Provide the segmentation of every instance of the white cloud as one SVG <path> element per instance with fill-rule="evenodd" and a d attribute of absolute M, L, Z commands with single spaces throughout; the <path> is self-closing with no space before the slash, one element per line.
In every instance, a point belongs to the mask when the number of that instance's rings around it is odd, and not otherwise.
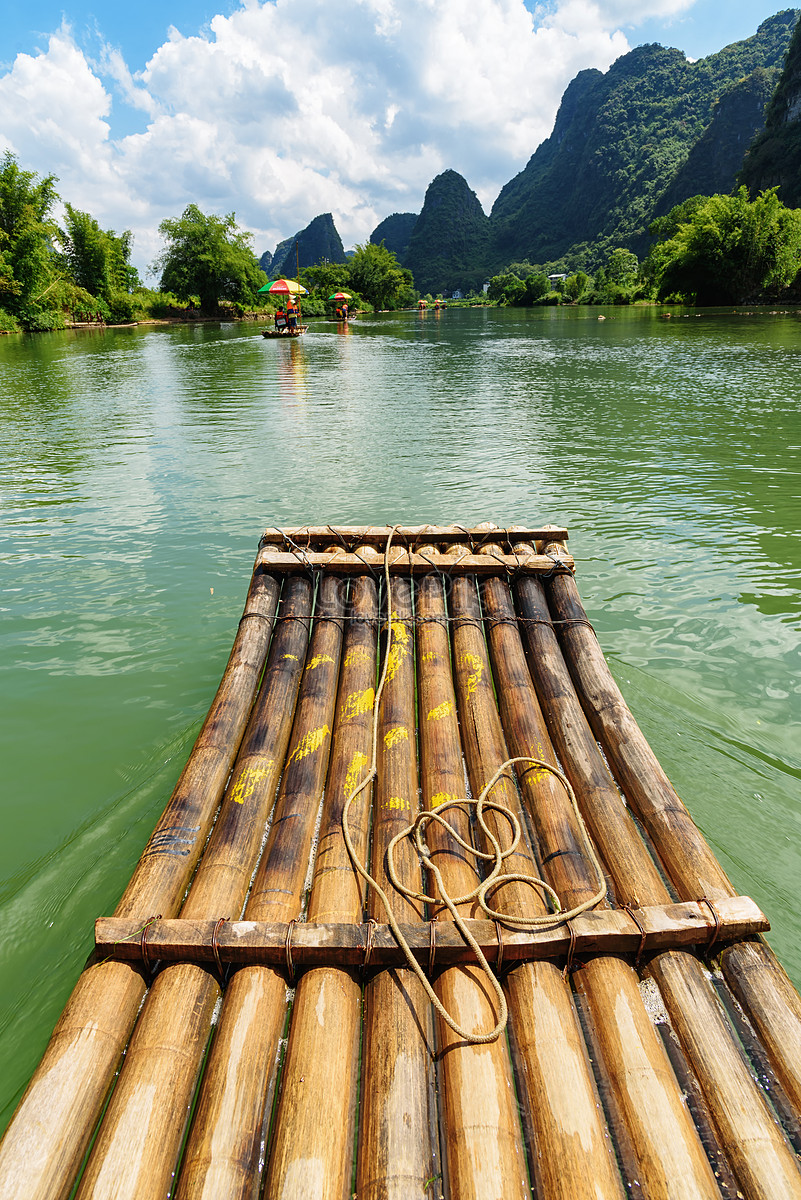
<path fill-rule="evenodd" d="M 689 0 L 566 0 L 530 11 L 521 0 L 354 0 L 342 7 L 327 0 L 249 0 L 230 16 L 214 16 L 205 36 L 185 37 L 173 29 L 139 75 L 132 77 L 120 51 L 105 44 L 92 60 L 77 46 L 67 25 L 51 36 L 47 50 L 35 56 L 19 55 L 0 83 L 0 138 L 14 150 L 25 168 L 59 175 L 61 195 L 111 228 L 133 228 L 137 264 L 151 260 L 159 248 L 158 223 L 192 202 L 209 211 L 236 211 L 238 222 L 254 231 L 256 252 L 273 247 L 320 212 L 332 211 L 346 246 L 365 239 L 379 220 L 394 210 L 418 210 L 432 176 L 450 166 L 464 175 L 487 207 L 550 131 L 562 92 L 579 69 L 604 68 L 630 47 L 619 27 L 658 13 L 666 17 L 689 7 Z M 114 107 L 121 102 L 145 114 L 143 132 L 114 137 Z"/>

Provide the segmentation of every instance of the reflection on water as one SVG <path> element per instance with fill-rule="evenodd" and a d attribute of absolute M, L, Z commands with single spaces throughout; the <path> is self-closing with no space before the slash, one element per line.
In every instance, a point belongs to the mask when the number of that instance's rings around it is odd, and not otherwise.
<path fill-rule="evenodd" d="M 659 757 L 741 891 L 753 895 L 773 918 L 773 941 L 797 983 L 801 981 L 801 804 L 799 628 L 801 621 L 801 419 L 798 411 L 799 315 L 708 313 L 659 321 L 657 311 L 578 309 L 389 314 L 314 325 L 302 340 L 272 341 L 241 326 L 140 329 L 0 339 L 4 538 L 0 548 L 0 731 L 7 797 L 0 860 L 0 915 L 10 934 L 0 946 L 0 1107 L 14 1104 L 87 952 L 93 917 L 111 910 L 170 791 L 219 679 L 237 623 L 259 534 L 273 524 L 552 520 L 569 526 L 583 597 L 615 673 Z"/>

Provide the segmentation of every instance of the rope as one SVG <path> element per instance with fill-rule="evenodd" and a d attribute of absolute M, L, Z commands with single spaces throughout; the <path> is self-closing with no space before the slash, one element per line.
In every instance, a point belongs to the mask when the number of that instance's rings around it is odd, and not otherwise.
<path fill-rule="evenodd" d="M 392 620 L 389 551 L 392 539 L 399 527 L 394 525 L 388 536 L 384 557 L 384 569 L 387 599 L 387 639 L 382 673 L 374 701 L 372 759 L 368 773 L 345 801 L 341 818 L 343 836 L 354 870 L 375 892 L 385 909 L 389 926 L 429 999 L 442 1019 L 467 1044 L 486 1044 L 497 1039 L 505 1028 L 508 1016 L 507 1002 L 500 982 L 490 966 L 480 946 L 460 915 L 456 906 L 475 899 L 488 918 L 519 929 L 562 925 L 598 903 L 606 896 L 606 883 L 601 865 L 594 851 L 570 783 L 559 769 L 540 759 L 524 756 L 509 759 L 498 768 L 477 799 L 464 798 L 447 801 L 435 811 L 420 812 L 412 824 L 392 839 L 387 850 L 388 875 L 396 891 L 410 899 L 445 904 L 466 943 L 471 947 L 497 998 L 499 1017 L 496 1026 L 489 1033 L 474 1033 L 463 1029 L 445 1009 L 408 944 L 393 913 L 389 897 L 360 860 L 352 841 L 348 821 L 351 804 L 377 776 L 378 727 L 380 702 L 387 676 L 393 624 Z M 533 876 L 515 873 L 500 874 L 503 861 L 515 852 L 522 836 L 519 822 L 510 807 L 486 798 L 509 767 L 518 762 L 526 762 L 555 775 L 564 786 L 577 818 L 588 856 L 596 872 L 599 888 L 594 896 L 571 910 L 563 911 L 559 898 L 546 882 Z M 445 889 L 440 871 L 433 862 L 423 838 L 424 827 L 431 820 L 444 827 L 466 851 L 483 860 L 494 862 L 489 875 L 464 897 L 451 898 Z M 539 917 L 515 917 L 491 908 L 486 901 L 487 890 L 512 882 L 522 882 L 542 890 L 551 898 L 556 911 Z M 404 886 L 397 877 L 394 862 L 394 847 L 406 837 L 411 837 L 425 866 L 434 876 L 440 899 Z M 446 808 L 464 804 L 476 806 L 476 820 L 492 849 L 491 853 L 481 852 L 464 840 L 441 815 Z M 484 809 L 496 811 L 509 822 L 513 834 L 511 845 L 504 851 L 484 819 Z"/>

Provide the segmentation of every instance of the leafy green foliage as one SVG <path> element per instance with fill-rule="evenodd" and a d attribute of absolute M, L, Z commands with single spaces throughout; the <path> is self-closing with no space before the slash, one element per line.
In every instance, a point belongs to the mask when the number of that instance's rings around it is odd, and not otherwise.
<path fill-rule="evenodd" d="M 258 290 L 267 280 L 256 259 L 251 246 L 252 235 L 238 228 L 234 212 L 222 217 L 203 214 L 195 204 L 189 204 L 180 218 L 163 220 L 158 229 L 168 244 L 153 263 L 153 271 L 160 272 L 162 290 L 173 291 L 181 300 L 199 296 L 201 310 L 210 313 L 216 312 L 220 302 L 254 304 Z"/>
<path fill-rule="evenodd" d="M 512 306 L 519 306 L 525 302 L 526 292 L 526 284 L 516 273 L 509 272 L 495 276 L 490 279 L 487 295 L 489 300 L 496 303 Z"/>
<path fill-rule="evenodd" d="M 39 304 L 57 279 L 52 241 L 57 228 L 49 215 L 58 198 L 55 188 L 56 178 L 51 175 L 39 180 L 35 173 L 21 170 L 14 155 L 6 151 L 0 163 L 0 295 L 4 306 L 27 328 L 39 309 Z"/>
<path fill-rule="evenodd" d="M 88 213 L 79 211 L 66 203 L 65 208 L 65 228 L 59 235 L 69 273 L 77 285 L 111 305 L 117 295 L 131 291 L 139 283 L 137 271 L 130 264 L 132 236 L 129 230 L 118 236 L 112 231 L 103 231 L 96 220 Z"/>
<path fill-rule="evenodd" d="M 368 243 L 356 246 L 355 255 L 347 261 L 353 288 L 377 310 L 403 307 L 411 303 L 414 297 L 414 281 L 410 271 L 400 266 L 395 255 L 382 244 Z"/>
<path fill-rule="evenodd" d="M 634 253 L 624 248 L 616 248 L 609 257 L 606 268 L 608 279 L 617 284 L 624 285 L 632 283 L 636 278 L 639 267 L 639 260 Z"/>
<path fill-rule="evenodd" d="M 578 302 L 586 293 L 590 282 L 589 276 L 584 272 L 580 271 L 569 276 L 565 281 L 563 287 L 563 293 L 568 300 L 574 303 Z"/>
<path fill-rule="evenodd" d="M 0 332 L 5 333 L 18 332 L 20 327 L 15 317 L 9 313 L 0 308 Z"/>
<path fill-rule="evenodd" d="M 703 305 L 750 302 L 786 287 L 793 281 L 801 267 L 801 210 L 787 208 L 778 199 L 775 188 L 765 192 L 750 203 L 746 187 L 741 187 L 733 196 L 715 195 L 696 206 L 687 220 L 670 222 L 676 226 L 673 233 L 655 246 L 651 254 L 650 273 L 655 280 L 660 298 L 675 296 Z"/>

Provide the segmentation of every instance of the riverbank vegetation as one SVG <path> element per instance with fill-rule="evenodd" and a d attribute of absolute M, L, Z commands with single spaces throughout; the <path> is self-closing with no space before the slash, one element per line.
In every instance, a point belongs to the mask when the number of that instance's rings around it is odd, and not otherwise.
<path fill-rule="evenodd" d="M 238 318 L 247 313 L 271 315 L 282 299 L 259 292 L 268 281 L 252 249 L 252 235 L 238 227 L 234 212 L 222 217 L 203 213 L 195 204 L 189 204 L 179 218 L 163 220 L 158 229 L 166 244 L 149 269 L 159 280 L 158 290 L 145 287 L 131 262 L 132 234 L 103 229 L 93 216 L 65 202 L 60 222 L 54 214 L 60 200 L 52 174 L 41 179 L 20 167 L 14 155 L 7 151 L 0 161 L 0 332 L 47 331 L 85 323 L 121 324 L 150 319 L 217 317 Z M 347 262 L 309 268 L 300 275 L 310 294 L 302 300 L 306 316 L 325 315 L 336 306 L 327 297 L 341 289 L 353 294 L 351 308 L 386 309 L 413 304 L 417 298 L 411 272 L 400 267 L 394 254 L 381 245 L 361 245 Z"/>
<path fill-rule="evenodd" d="M 781 204 L 773 188 L 750 201 L 745 187 L 730 195 L 695 196 L 674 207 L 668 214 L 652 222 L 648 230 L 655 242 L 642 264 L 631 250 L 616 247 L 592 275 L 583 270 L 568 271 L 561 262 L 540 267 L 527 263 L 515 263 L 488 281 L 487 300 L 497 304 L 515 306 L 570 304 L 629 304 L 639 302 L 668 302 L 704 306 L 801 300 L 801 211 Z"/>

